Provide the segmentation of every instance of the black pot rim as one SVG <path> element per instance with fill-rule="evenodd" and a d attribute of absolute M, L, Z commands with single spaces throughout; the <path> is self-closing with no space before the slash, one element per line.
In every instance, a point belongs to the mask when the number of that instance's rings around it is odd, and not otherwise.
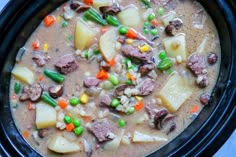
<path fill-rule="evenodd" d="M 234 13 L 236 10 L 233 0 L 216 0 L 214 6 L 221 10 L 221 14 L 216 11 L 224 20 L 221 24 L 217 23 L 218 30 L 222 30 L 221 26 L 225 27 L 227 30 L 228 36 L 223 33 L 220 33 L 220 38 L 224 39 L 225 37 L 229 37 L 228 50 L 230 50 L 228 57 L 232 57 L 227 60 L 230 65 L 221 65 L 221 70 L 227 70 L 226 76 L 219 76 L 217 89 L 215 91 L 213 101 L 216 105 L 215 107 L 208 106 L 199 114 L 202 115 L 196 118 L 203 123 L 197 125 L 192 123 L 183 133 L 190 133 L 193 135 L 187 139 L 181 134 L 171 142 L 162 148 L 159 151 L 149 155 L 150 157 L 159 156 L 196 156 L 200 155 L 205 156 L 212 156 L 228 138 L 235 129 L 234 123 L 236 119 L 236 82 L 235 78 L 236 68 L 236 44 L 236 22 Z M 0 114 L 6 114 L 5 107 L 6 99 L 9 99 L 6 95 L 6 87 L 3 85 L 8 85 L 5 79 L 9 73 L 10 69 L 6 59 L 8 58 L 9 54 L 5 52 L 12 41 L 14 41 L 14 33 L 20 33 L 19 29 L 25 25 L 28 18 L 30 18 L 32 14 L 37 14 L 36 10 L 40 10 L 46 6 L 48 2 L 47 0 L 37 0 L 33 1 L 29 0 L 18 0 L 16 1 L 10 1 L 1 13 L 0 16 L 0 62 L 0 70 L 1 74 L 0 79 L 1 84 L 0 87 L 0 101 L 2 105 L 0 107 Z M 32 156 L 39 156 L 24 140 L 18 133 L 10 134 L 6 128 L 6 117 L 0 116 L 0 153 L 2 153 L 6 156 L 25 156 L 26 154 Z M 207 2 L 203 0 L 199 0 L 206 9 L 212 9 L 209 4 L 214 2 Z M 208 12 L 212 17 L 214 21 L 218 19 L 212 10 Z M 19 28 L 12 32 L 11 28 L 16 28 L 16 23 L 18 24 Z M 26 15 L 20 20 L 16 17 L 20 15 Z M 208 116 L 207 120 L 202 120 L 201 116 Z M 197 130 L 195 130 L 193 134 L 190 130 L 197 126 Z M 205 110 L 213 111 L 211 113 L 206 115 Z M 16 127 L 13 123 L 9 128 L 16 129 Z M 66 0 L 58 0 L 58 5 Z M 40 16 L 42 17 L 49 12 L 45 12 Z M 51 0 L 50 3 L 56 3 L 55 0 Z M 224 83 L 220 84 L 220 80 L 224 80 Z M 46 8 L 49 10 L 55 10 L 52 8 Z M 18 140 L 23 143 L 15 142 Z M 214 102 L 217 98 L 218 102 Z"/>

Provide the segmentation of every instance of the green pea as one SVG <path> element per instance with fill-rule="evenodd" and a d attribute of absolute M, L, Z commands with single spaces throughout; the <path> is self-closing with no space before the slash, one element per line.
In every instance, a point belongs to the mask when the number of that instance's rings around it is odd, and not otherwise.
<path fill-rule="evenodd" d="M 159 58 L 162 60 L 166 58 L 167 56 L 165 51 L 161 51 L 159 55 Z"/>
<path fill-rule="evenodd" d="M 136 65 L 135 64 L 131 64 L 130 68 L 128 69 L 132 69 L 132 70 L 136 68 Z"/>
<path fill-rule="evenodd" d="M 168 74 L 172 74 L 174 71 L 172 69 L 168 69 L 167 72 Z"/>
<path fill-rule="evenodd" d="M 88 21 L 88 18 L 85 16 L 84 16 L 81 18 L 85 21 Z"/>
<path fill-rule="evenodd" d="M 65 116 L 64 118 L 64 122 L 67 124 L 71 123 L 72 122 L 72 118 L 69 116 Z"/>
<path fill-rule="evenodd" d="M 158 29 L 152 29 L 151 32 L 152 35 L 157 35 L 158 33 Z"/>
<path fill-rule="evenodd" d="M 134 107 L 130 107 L 127 112 L 127 114 L 131 114 L 135 112 L 135 108 Z"/>
<path fill-rule="evenodd" d="M 70 41 L 74 40 L 73 39 L 73 36 L 71 34 L 70 37 L 69 35 L 67 39 Z"/>
<path fill-rule="evenodd" d="M 81 124 L 81 123 L 80 119 L 75 119 L 74 118 L 73 123 L 75 127 L 79 127 Z"/>
<path fill-rule="evenodd" d="M 81 102 L 80 101 L 77 97 L 72 97 L 69 101 L 72 106 L 76 106 L 77 105 Z"/>
<path fill-rule="evenodd" d="M 159 16 L 160 14 L 160 16 L 164 15 L 165 9 L 162 7 L 160 7 L 157 12 Z"/>
<path fill-rule="evenodd" d="M 83 132 L 83 127 L 79 126 L 80 127 L 77 127 L 74 129 L 74 133 L 78 136 L 80 136 Z"/>
<path fill-rule="evenodd" d="M 132 80 L 129 80 L 125 83 L 128 85 L 133 85 L 133 84 Z"/>
<path fill-rule="evenodd" d="M 144 31 L 144 33 L 148 35 L 150 32 L 150 30 L 146 28 L 142 31 Z"/>
<path fill-rule="evenodd" d="M 62 26 L 63 28 L 68 26 L 68 22 L 67 21 L 63 21 L 62 24 Z"/>
<path fill-rule="evenodd" d="M 19 94 L 19 93 L 21 89 L 21 84 L 19 82 L 15 82 L 14 86 L 14 90 L 15 94 Z"/>
<path fill-rule="evenodd" d="M 99 51 L 101 50 L 97 49 L 95 51 L 94 49 L 94 54 L 97 55 L 101 52 Z"/>
<path fill-rule="evenodd" d="M 88 59 L 89 57 L 89 52 L 87 51 L 85 51 L 83 55 L 84 55 L 84 58 Z"/>
<path fill-rule="evenodd" d="M 128 33 L 128 28 L 124 26 L 121 26 L 119 29 L 119 33 L 122 35 L 126 35 L 127 31 Z"/>
<path fill-rule="evenodd" d="M 121 119 L 119 119 L 118 124 L 121 128 L 125 127 L 126 123 L 125 120 Z"/>
<path fill-rule="evenodd" d="M 115 86 L 119 84 L 119 81 L 117 76 L 110 74 L 109 77 L 109 81 Z"/>
<path fill-rule="evenodd" d="M 119 100 L 115 98 L 115 99 L 112 100 L 110 105 L 112 106 L 110 107 L 116 108 L 119 104 L 120 106 L 120 101 Z"/>
<path fill-rule="evenodd" d="M 157 66 L 158 69 L 162 71 L 167 70 L 173 66 L 173 63 L 171 59 L 167 58 L 165 59 L 160 61 L 158 65 Z"/>
<path fill-rule="evenodd" d="M 144 22 L 144 27 L 149 27 L 150 26 L 150 22 L 149 21 L 145 21 L 147 22 Z"/>
<path fill-rule="evenodd" d="M 154 13 L 150 13 L 152 14 L 148 15 L 148 19 L 147 17 L 148 21 L 152 21 L 155 17 L 155 14 Z"/>

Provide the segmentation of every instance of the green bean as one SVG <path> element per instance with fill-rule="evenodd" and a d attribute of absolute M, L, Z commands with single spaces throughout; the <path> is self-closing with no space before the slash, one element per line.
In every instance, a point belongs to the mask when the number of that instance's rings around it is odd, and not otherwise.
<path fill-rule="evenodd" d="M 160 61 L 158 65 L 157 66 L 158 69 L 162 71 L 167 70 L 173 66 L 173 63 L 171 59 L 167 58 L 165 59 Z"/>
<path fill-rule="evenodd" d="M 51 98 L 47 92 L 44 92 L 41 97 L 42 100 L 48 104 L 54 107 L 56 107 L 57 106 L 57 102 L 52 98 Z"/>
<path fill-rule="evenodd" d="M 21 84 L 19 82 L 15 82 L 14 86 L 14 90 L 15 94 L 19 94 L 19 93 L 21 89 Z"/>
<path fill-rule="evenodd" d="M 120 25 L 120 24 L 117 18 L 114 17 L 110 15 L 107 15 L 106 19 L 107 23 L 113 26 L 117 26 L 116 27 Z"/>
<path fill-rule="evenodd" d="M 50 78 L 54 81 L 58 83 L 62 83 L 64 80 L 65 79 L 64 76 L 56 72 L 46 69 L 45 68 L 44 73 L 45 75 Z"/>
<path fill-rule="evenodd" d="M 85 12 L 84 17 L 86 17 L 86 18 L 102 25 L 107 25 L 107 23 L 98 12 L 94 9 L 90 8 L 89 10 Z"/>

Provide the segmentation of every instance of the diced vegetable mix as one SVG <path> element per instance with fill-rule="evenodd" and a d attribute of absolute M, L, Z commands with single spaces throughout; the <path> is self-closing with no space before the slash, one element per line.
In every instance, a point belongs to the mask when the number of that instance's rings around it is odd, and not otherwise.
<path fill-rule="evenodd" d="M 189 21 L 187 16 L 181 16 L 184 10 L 178 10 L 183 6 L 188 6 L 184 3 L 178 7 L 171 1 L 157 5 L 155 1 L 141 0 L 136 3 L 130 0 L 130 6 L 123 2 L 117 2 L 121 5 L 114 4 L 112 0 L 84 0 L 79 2 L 75 1 L 66 3 L 59 9 L 43 19 L 43 29 L 47 31 L 53 29 L 58 32 L 58 36 L 51 38 L 51 34 L 43 33 L 39 28 L 38 35 L 32 34 L 33 38 L 28 41 L 30 46 L 25 48 L 18 54 L 16 59 L 17 63 L 12 71 L 13 79 L 11 95 L 11 106 L 14 112 L 20 112 L 26 106 L 27 112 L 36 113 L 35 125 L 37 130 L 30 128 L 21 133 L 26 140 L 36 138 L 33 132 L 37 133 L 41 139 L 40 144 L 47 144 L 48 149 L 57 153 L 74 153 L 82 156 L 86 153 L 89 157 L 93 151 L 95 156 L 107 156 L 106 151 L 117 151 L 121 145 L 127 145 L 132 150 L 136 149 L 135 145 L 146 143 L 155 150 L 153 142 L 163 144 L 170 141 L 169 134 L 177 135 L 181 129 L 178 123 L 182 113 L 185 128 L 189 123 L 191 119 L 201 111 L 202 107 L 199 103 L 206 104 L 211 97 L 197 97 L 200 92 L 211 92 L 212 85 L 208 83 L 208 77 L 216 78 L 217 74 L 213 73 L 218 65 L 217 58 L 217 53 L 211 53 L 207 56 L 208 51 L 218 50 L 209 47 L 206 43 L 210 41 L 208 37 L 210 30 L 206 24 L 206 30 L 196 30 L 192 28 L 185 23 Z M 193 50 L 201 36 L 195 32 L 208 33 L 199 47 Z M 137 150 L 134 152 L 130 151 L 127 155 L 136 156 L 135 152 L 145 155 L 151 152 Z M 50 135 L 44 134 L 45 130 L 54 133 Z M 195 35 L 195 39 L 191 39 L 189 32 Z M 32 59 L 33 64 L 27 62 L 28 58 Z M 29 114 L 25 114 L 21 116 L 29 118 Z M 58 85 L 64 88 L 51 88 Z M 210 64 L 210 68 L 206 65 L 205 60 Z M 50 152 L 41 152 L 50 156 Z M 194 80 L 201 89 L 196 87 Z M 217 35 L 212 35 L 218 40 Z M 72 57 L 64 57 L 68 54 Z M 200 58 L 205 56 L 209 58 Z"/>

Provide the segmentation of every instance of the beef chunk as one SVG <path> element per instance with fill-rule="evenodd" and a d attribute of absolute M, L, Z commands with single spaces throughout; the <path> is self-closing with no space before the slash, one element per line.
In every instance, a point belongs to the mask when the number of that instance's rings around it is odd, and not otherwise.
<path fill-rule="evenodd" d="M 201 93 L 199 100 L 200 98 L 200 102 L 204 105 L 205 105 L 209 102 L 210 98 L 210 95 L 207 93 L 203 93 L 202 95 Z"/>
<path fill-rule="evenodd" d="M 106 95 L 102 96 L 102 97 L 100 101 L 100 104 L 98 104 L 102 107 L 106 107 L 110 106 L 110 104 L 112 100 L 111 96 L 109 95 Z"/>
<path fill-rule="evenodd" d="M 83 12 L 91 8 L 91 6 L 87 5 L 84 4 L 77 1 L 73 1 L 70 5 L 70 7 L 71 9 L 77 11 L 75 12 L 79 13 Z"/>
<path fill-rule="evenodd" d="M 96 137 L 98 141 L 99 142 L 103 142 L 108 141 L 113 139 L 110 136 L 110 134 L 113 134 L 113 131 L 115 128 L 112 122 L 105 120 L 107 121 L 103 120 L 105 121 L 99 121 L 91 123 L 91 125 L 92 126 L 88 127 L 89 131 L 91 131 Z"/>
<path fill-rule="evenodd" d="M 212 65 L 216 63 L 218 59 L 218 57 L 216 53 L 211 52 L 208 56 L 207 60 L 210 65 Z"/>
<path fill-rule="evenodd" d="M 46 63 L 46 62 L 43 56 L 42 56 L 38 54 L 34 54 L 32 58 L 32 60 L 36 63 L 38 67 L 43 67 Z"/>
<path fill-rule="evenodd" d="M 39 101 L 43 91 L 43 89 L 39 83 L 32 85 L 27 85 L 23 87 L 22 93 L 19 98 L 20 101 L 24 101 L 29 100 L 33 102 L 37 102 Z"/>
<path fill-rule="evenodd" d="M 152 53 L 151 52 L 147 53 L 140 53 L 139 49 L 136 47 L 129 45 L 123 45 L 121 49 L 122 53 L 125 57 L 128 57 L 132 59 L 133 60 L 139 62 L 137 61 L 147 62 L 151 59 L 152 55 Z"/>
<path fill-rule="evenodd" d="M 48 88 L 49 95 L 53 98 L 57 98 L 61 96 L 62 96 L 63 92 L 63 85 L 53 85 Z"/>
<path fill-rule="evenodd" d="M 144 96 L 150 95 L 153 91 L 155 86 L 155 81 L 153 79 L 147 78 L 142 82 L 142 84 L 139 88 L 140 92 L 139 95 Z"/>
<path fill-rule="evenodd" d="M 152 63 L 149 63 L 145 64 L 139 67 L 139 73 L 140 73 L 142 77 L 146 75 L 155 68 L 154 64 Z"/>
<path fill-rule="evenodd" d="M 189 58 L 187 62 L 188 67 L 190 68 L 193 73 L 197 76 L 201 74 L 204 75 L 207 73 L 206 64 L 205 60 L 203 56 L 197 53 L 193 53 L 195 54 L 192 54 Z"/>
<path fill-rule="evenodd" d="M 162 129 L 167 135 L 174 131 L 176 129 L 177 125 L 175 121 L 175 118 L 176 116 L 170 114 L 164 118 L 160 123 L 160 129 Z"/>
<path fill-rule="evenodd" d="M 154 119 L 155 115 L 157 114 L 159 110 L 151 107 L 152 106 L 147 105 L 146 104 L 145 109 L 149 117 L 149 119 Z"/>
<path fill-rule="evenodd" d="M 209 84 L 207 75 L 198 75 L 197 80 L 196 81 L 199 86 L 199 87 L 204 88 L 205 87 Z"/>
<path fill-rule="evenodd" d="M 118 6 L 115 5 L 111 6 L 103 6 L 99 8 L 99 9 L 103 15 L 103 17 L 106 17 L 108 15 L 117 15 L 121 10 L 122 9 Z"/>
<path fill-rule="evenodd" d="M 195 53 L 191 55 L 188 60 L 187 64 L 188 66 L 191 70 L 197 77 L 196 81 L 197 83 L 200 87 L 206 87 L 208 84 L 207 69 L 205 60 L 203 56 L 197 53 Z"/>
<path fill-rule="evenodd" d="M 56 62 L 55 66 L 58 71 L 63 74 L 67 74 L 74 71 L 78 68 L 78 65 L 76 61 L 75 57 L 72 56 L 74 55 L 68 54 L 63 56 Z"/>
<path fill-rule="evenodd" d="M 170 36 L 174 36 L 175 35 L 175 31 L 179 29 L 180 29 L 183 24 L 182 20 L 181 20 L 177 18 L 169 22 L 169 24 L 165 29 L 166 34 Z"/>
<path fill-rule="evenodd" d="M 46 129 L 39 129 L 38 134 L 39 137 L 42 138 L 43 138 L 48 135 L 48 130 Z"/>
<path fill-rule="evenodd" d="M 109 71 L 111 67 L 107 62 L 103 61 L 102 61 L 99 63 L 100 69 L 106 70 L 104 71 Z"/>
<path fill-rule="evenodd" d="M 94 77 L 89 77 L 87 78 L 83 81 L 84 87 L 89 88 L 98 86 L 100 82 L 101 81 Z"/>
<path fill-rule="evenodd" d="M 116 96 L 120 96 L 124 95 L 124 93 L 125 89 L 130 88 L 131 88 L 131 89 L 135 87 L 131 85 L 122 85 L 118 87 L 117 87 L 114 92 L 114 93 Z"/>

